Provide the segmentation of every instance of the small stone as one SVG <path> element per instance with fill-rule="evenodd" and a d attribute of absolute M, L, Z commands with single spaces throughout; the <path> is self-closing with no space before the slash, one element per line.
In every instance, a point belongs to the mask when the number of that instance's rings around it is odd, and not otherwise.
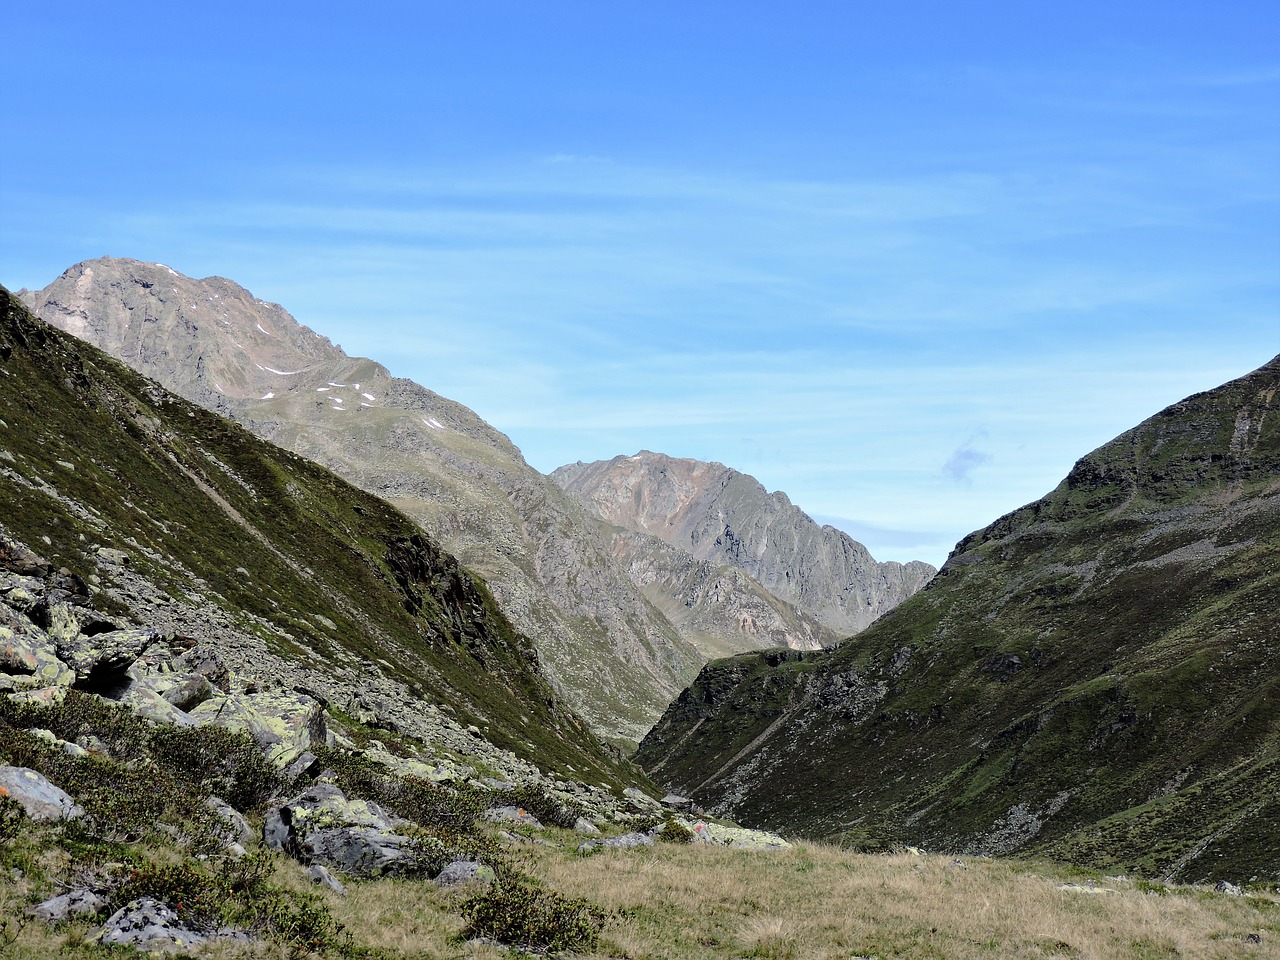
<path fill-rule="evenodd" d="M 435 878 L 437 886 L 443 888 L 456 886 L 471 883 L 491 883 L 496 877 L 495 872 L 489 867 L 477 861 L 460 860 L 449 863 Z"/>
<path fill-rule="evenodd" d="M 591 821 L 583 817 L 579 817 L 575 822 L 573 828 L 574 832 L 584 835 L 595 836 L 601 833 L 600 829 Z"/>
<path fill-rule="evenodd" d="M 305 870 L 305 875 L 315 883 L 324 886 L 338 894 L 344 896 L 348 893 L 346 888 L 325 866 L 318 864 L 312 864 Z"/>

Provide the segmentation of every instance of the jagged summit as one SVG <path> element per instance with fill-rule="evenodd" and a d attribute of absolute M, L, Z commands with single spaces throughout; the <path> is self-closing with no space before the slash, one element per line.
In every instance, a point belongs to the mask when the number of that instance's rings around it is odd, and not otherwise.
<path fill-rule="evenodd" d="M 817 524 L 782 492 L 769 493 L 755 478 L 718 463 L 669 456 L 644 450 L 634 455 L 559 467 L 550 476 L 592 511 L 612 524 L 656 537 L 703 560 L 739 568 L 783 600 L 816 617 L 829 630 L 845 635 L 857 632 L 920 589 L 935 572 L 933 567 L 920 561 L 877 563 L 864 546 L 836 528 Z"/>

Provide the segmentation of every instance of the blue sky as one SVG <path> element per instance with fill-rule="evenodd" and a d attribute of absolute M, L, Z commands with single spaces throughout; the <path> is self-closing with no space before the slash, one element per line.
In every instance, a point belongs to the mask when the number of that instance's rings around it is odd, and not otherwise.
<path fill-rule="evenodd" d="M 882 559 L 941 561 L 957 538 L 1051 489 L 1078 457 L 1171 402 L 1251 370 L 1280 352 L 1280 11 L 1270 2 L 967 2 L 719 3 L 429 2 L 410 4 L 22 4 L 7 12 L 0 90 L 7 141 L 0 149 L 0 283 L 40 288 L 76 261 L 107 254 L 164 262 L 191 276 L 227 275 L 340 343 L 471 407 L 512 437 L 537 469 L 649 449 L 723 462 L 756 476 L 821 519 L 839 519 Z"/>

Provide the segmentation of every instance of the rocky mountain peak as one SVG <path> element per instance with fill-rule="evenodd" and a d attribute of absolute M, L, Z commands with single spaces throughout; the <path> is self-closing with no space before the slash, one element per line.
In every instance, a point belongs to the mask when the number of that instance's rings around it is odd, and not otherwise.
<path fill-rule="evenodd" d="M 818 525 L 782 492 L 771 493 L 755 478 L 718 463 L 669 456 L 644 450 L 634 455 L 561 466 L 550 477 L 597 515 L 617 526 L 655 536 L 702 559 L 742 569 L 782 599 L 811 614 L 830 629 L 845 634 L 857 632 L 923 586 L 936 571 L 928 563 L 877 563 L 863 545 L 833 527 Z"/>

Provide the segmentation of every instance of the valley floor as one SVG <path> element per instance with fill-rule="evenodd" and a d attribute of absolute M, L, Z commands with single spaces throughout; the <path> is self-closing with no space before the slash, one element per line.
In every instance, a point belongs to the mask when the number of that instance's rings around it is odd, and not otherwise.
<path fill-rule="evenodd" d="M 1280 900 L 1275 891 L 1250 890 L 1237 896 L 1203 887 L 1171 886 L 1112 877 L 1044 863 L 918 855 L 869 855 L 809 843 L 776 853 L 665 843 L 637 850 L 608 850 L 584 857 L 575 851 L 581 836 L 548 828 L 518 854 L 522 868 L 559 893 L 587 898 L 613 913 L 595 950 L 580 957 L 643 960 L 758 958 L 762 960 L 825 960 L 865 958 L 1189 958 L 1280 957 Z M 430 881 L 382 880 L 349 883 L 349 895 L 323 894 L 334 915 L 373 957 L 497 959 L 513 955 L 497 944 L 459 943 L 459 905 L 468 894 L 438 890 Z M 108 953 L 86 942 L 89 924 L 49 928 L 30 920 L 12 943 L 0 944 L 0 958 L 97 957 Z M 0 917 L 18 917 L 32 892 L 9 871 L 0 883 Z M 278 881 L 304 889 L 299 867 L 282 859 L 277 867 Z M 201 957 L 236 957 L 244 950 L 224 944 L 202 952 Z M 258 944 L 251 956 L 292 956 L 284 948 Z"/>

